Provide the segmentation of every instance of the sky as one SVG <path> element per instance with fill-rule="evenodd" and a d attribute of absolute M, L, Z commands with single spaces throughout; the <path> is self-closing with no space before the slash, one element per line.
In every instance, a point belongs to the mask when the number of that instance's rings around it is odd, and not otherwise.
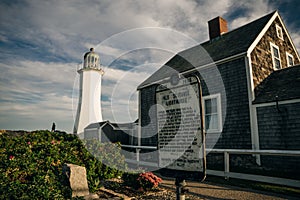
<path fill-rule="evenodd" d="M 300 2 L 296 0 L 223 0 L 219 1 L 203 0 L 149 0 L 145 1 L 131 0 L 118 1 L 114 0 L 74 0 L 70 1 L 62 0 L 0 0 L 0 9 L 0 129 L 25 130 L 50 129 L 53 121 L 58 129 L 72 133 L 77 106 L 79 77 L 77 70 L 82 64 L 84 54 L 92 47 L 99 53 L 102 66 L 105 72 L 102 81 L 102 89 L 101 102 L 103 119 L 115 122 L 131 122 L 137 119 L 138 108 L 136 87 L 174 55 L 180 51 L 208 40 L 208 32 L 207 21 L 217 16 L 221 16 L 227 20 L 229 29 L 232 30 L 252 21 L 277 9 L 285 24 L 298 51 L 300 50 Z"/>

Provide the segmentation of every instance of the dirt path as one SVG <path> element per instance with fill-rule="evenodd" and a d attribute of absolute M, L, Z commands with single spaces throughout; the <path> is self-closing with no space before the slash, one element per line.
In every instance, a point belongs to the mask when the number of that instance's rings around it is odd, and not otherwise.
<path fill-rule="evenodd" d="M 300 198 L 283 195 L 273 193 L 265 192 L 249 189 L 232 186 L 202 183 L 195 182 L 191 181 L 187 181 L 187 185 L 189 190 L 189 194 L 191 194 L 194 196 L 200 197 L 201 199 L 216 200 L 230 200 L 234 199 L 245 200 L 258 200 L 262 199 L 266 200 L 270 200 L 295 199 L 295 200 Z M 172 188 L 175 189 L 174 182 L 173 180 L 164 180 L 162 184 L 162 186 L 168 188 L 168 189 Z"/>

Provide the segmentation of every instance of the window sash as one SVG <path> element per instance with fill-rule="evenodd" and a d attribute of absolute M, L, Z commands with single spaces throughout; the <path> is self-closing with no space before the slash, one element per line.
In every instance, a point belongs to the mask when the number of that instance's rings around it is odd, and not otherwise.
<path fill-rule="evenodd" d="M 222 127 L 221 120 L 222 122 L 221 113 L 221 107 L 220 94 L 214 94 L 216 95 L 204 96 L 203 98 L 204 104 L 204 116 L 205 128 L 208 133 L 211 132 L 221 132 L 221 125 Z"/>
<path fill-rule="evenodd" d="M 216 112 L 215 114 L 205 115 L 205 126 L 207 131 L 210 130 L 219 130 L 219 124 L 218 115 Z"/>
<path fill-rule="evenodd" d="M 276 27 L 277 37 L 283 40 L 283 33 L 282 28 L 278 25 L 276 25 Z"/>
<path fill-rule="evenodd" d="M 294 57 L 290 54 L 287 52 L 286 52 L 287 66 L 288 67 L 295 65 L 294 64 Z"/>
<path fill-rule="evenodd" d="M 275 67 L 274 65 L 275 69 L 279 70 L 277 69 L 281 69 L 280 60 L 278 58 L 274 58 Z"/>
<path fill-rule="evenodd" d="M 273 56 L 278 59 L 279 59 L 279 50 L 275 47 L 273 45 Z"/>
<path fill-rule="evenodd" d="M 270 43 L 271 49 L 271 53 L 273 62 L 273 66 L 274 70 L 278 70 L 282 68 L 281 65 L 280 52 L 278 46 L 274 45 L 276 44 Z"/>

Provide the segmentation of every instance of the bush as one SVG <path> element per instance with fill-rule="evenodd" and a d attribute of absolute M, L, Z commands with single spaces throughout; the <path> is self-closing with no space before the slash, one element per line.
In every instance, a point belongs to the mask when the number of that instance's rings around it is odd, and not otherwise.
<path fill-rule="evenodd" d="M 0 181 L 0 191 L 7 191 L 0 193 L 0 199 L 65 199 L 71 197 L 71 191 L 66 177 L 62 171 L 63 163 L 70 163 L 86 167 L 87 173 L 87 177 L 90 191 L 93 192 L 100 187 L 100 180 L 119 176 L 123 173 L 118 168 L 114 169 L 108 166 L 103 164 L 86 149 L 82 141 L 72 134 L 44 131 L 37 131 L 24 133 L 24 131 L 19 134 L 16 132 L 5 132 L 0 135 Z M 115 157 L 119 159 L 118 165 L 124 167 L 125 163 L 120 153 L 120 147 L 119 151 L 105 152 L 104 157 Z M 99 147 L 114 146 L 110 144 L 100 144 L 94 141 L 92 142 Z"/>
<path fill-rule="evenodd" d="M 122 178 L 124 182 L 124 185 L 126 185 L 135 189 L 138 189 L 139 188 L 139 184 L 138 184 L 137 180 L 139 176 L 139 173 L 135 173 L 127 172 L 125 173 L 123 173 Z"/>
<path fill-rule="evenodd" d="M 158 177 L 151 172 L 145 172 L 140 174 L 137 180 L 140 187 L 144 190 L 152 190 L 158 188 L 159 183 L 163 182 L 162 181 L 162 179 Z"/>
<path fill-rule="evenodd" d="M 155 175 L 151 172 L 145 172 L 141 173 L 124 173 L 122 178 L 123 178 L 125 186 L 126 185 L 132 187 L 135 189 L 138 189 L 144 191 L 154 190 L 158 188 L 160 182 L 161 184 L 162 180 L 162 179 Z"/>

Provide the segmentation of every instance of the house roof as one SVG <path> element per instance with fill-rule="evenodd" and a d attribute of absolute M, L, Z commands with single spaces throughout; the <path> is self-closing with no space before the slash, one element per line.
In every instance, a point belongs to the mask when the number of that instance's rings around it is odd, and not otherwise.
<path fill-rule="evenodd" d="M 245 25 L 226 33 L 215 39 L 207 41 L 201 44 L 183 51 L 179 53 L 169 60 L 168 62 L 152 75 L 138 86 L 138 89 L 168 77 L 170 77 L 170 73 L 173 69 L 180 73 L 194 68 L 200 66 L 218 61 L 241 53 L 246 53 L 249 48 L 272 17 L 276 12 L 275 11 L 258 19 Z"/>
<path fill-rule="evenodd" d="M 131 130 L 133 128 L 134 124 L 133 122 L 129 123 L 111 123 L 111 125 L 112 125 L 114 129 L 127 130 Z"/>
<path fill-rule="evenodd" d="M 98 122 L 89 124 L 85 129 L 95 129 L 107 124 L 111 126 L 113 129 L 126 130 L 130 130 L 136 125 L 136 121 L 138 121 L 137 119 L 135 122 L 125 123 L 113 123 L 107 120 L 107 121 Z"/>
<path fill-rule="evenodd" d="M 94 129 L 98 128 L 107 123 L 109 123 L 109 121 L 104 121 L 100 122 L 92 123 L 85 127 L 84 129 Z"/>
<path fill-rule="evenodd" d="M 255 104 L 271 102 L 278 100 L 278 101 L 295 99 L 300 99 L 300 65 L 296 65 L 296 66 L 286 68 L 281 70 L 275 71 L 264 80 L 260 85 L 258 89 L 256 94 L 257 94 L 255 99 L 253 103 Z"/>

